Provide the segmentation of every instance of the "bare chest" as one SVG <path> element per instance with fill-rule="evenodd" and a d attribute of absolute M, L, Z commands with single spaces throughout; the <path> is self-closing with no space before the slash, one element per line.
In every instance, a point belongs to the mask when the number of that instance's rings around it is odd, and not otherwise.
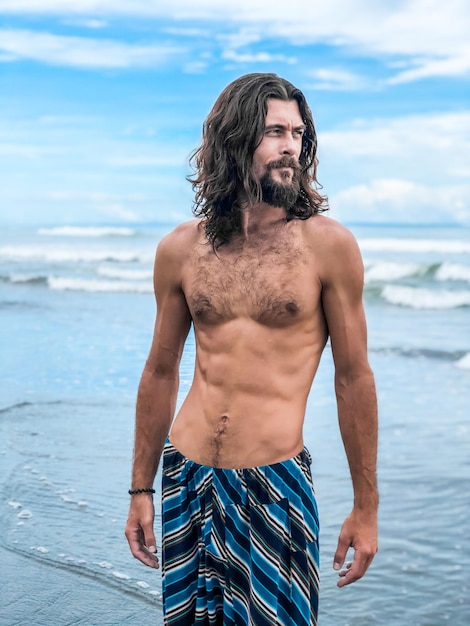
<path fill-rule="evenodd" d="M 281 245 L 277 245 L 237 254 L 218 256 L 208 251 L 193 258 L 186 274 L 184 288 L 189 307 L 194 321 L 209 324 L 217 324 L 241 317 L 249 317 L 260 323 L 275 326 L 285 326 L 296 322 L 306 315 L 312 304 L 314 281 L 313 273 L 306 254 L 297 249 L 289 250 Z"/>

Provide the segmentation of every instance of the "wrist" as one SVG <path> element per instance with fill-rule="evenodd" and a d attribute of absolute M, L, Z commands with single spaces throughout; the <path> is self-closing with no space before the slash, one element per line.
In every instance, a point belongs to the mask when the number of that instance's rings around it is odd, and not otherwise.
<path fill-rule="evenodd" d="M 373 499 L 369 499 L 366 501 L 359 501 L 355 500 L 353 506 L 353 510 L 359 514 L 364 515 L 377 516 L 378 510 L 378 497 Z"/>
<path fill-rule="evenodd" d="M 134 496 L 134 495 L 147 494 L 153 495 L 155 493 L 155 489 L 150 487 L 146 488 L 129 489 L 128 491 L 129 495 Z"/>

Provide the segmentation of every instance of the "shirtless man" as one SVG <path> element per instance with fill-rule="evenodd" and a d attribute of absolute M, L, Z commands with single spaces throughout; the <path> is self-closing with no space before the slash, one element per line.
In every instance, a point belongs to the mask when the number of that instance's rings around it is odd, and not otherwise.
<path fill-rule="evenodd" d="M 342 525 L 334 561 L 341 587 L 362 578 L 377 551 L 377 489 L 376 482 L 377 414 L 375 386 L 367 355 L 366 326 L 362 302 L 363 268 L 357 244 L 347 229 L 321 214 L 327 203 L 316 189 L 316 136 L 311 113 L 302 92 L 274 74 L 249 74 L 234 81 L 220 95 L 206 121 L 202 145 L 194 156 L 197 219 L 179 226 L 158 244 L 154 278 L 157 312 L 153 342 L 139 385 L 130 512 L 125 532 L 133 555 L 149 567 L 157 567 L 152 484 L 163 453 L 163 584 L 165 624 L 188 626 L 195 624 L 310 626 L 317 624 L 318 582 L 318 519 L 310 469 L 311 458 L 303 443 L 303 427 L 307 398 L 328 336 L 334 359 L 339 425 L 349 464 L 354 494 L 352 510 Z M 179 363 L 191 323 L 195 333 L 196 359 L 193 383 L 175 419 Z M 354 560 L 344 565 L 348 548 L 354 548 Z"/>

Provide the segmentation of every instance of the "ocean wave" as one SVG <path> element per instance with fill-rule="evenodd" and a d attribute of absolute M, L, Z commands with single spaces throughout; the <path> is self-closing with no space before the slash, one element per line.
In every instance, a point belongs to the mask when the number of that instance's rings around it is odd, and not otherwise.
<path fill-rule="evenodd" d="M 435 290 L 422 288 L 397 285 L 387 285 L 382 289 L 381 296 L 390 304 L 418 309 L 449 309 L 466 306 L 470 306 L 470 291 L 456 290 L 457 291 L 443 290 Z"/>
<path fill-rule="evenodd" d="M 151 281 L 147 282 L 127 281 L 107 281 L 76 278 L 54 277 L 49 277 L 47 282 L 50 289 L 61 291 L 107 292 L 108 293 L 153 293 L 153 286 Z"/>
<path fill-rule="evenodd" d="M 435 278 L 440 281 L 459 281 L 470 282 L 470 266 L 467 266 L 448 262 L 444 262 L 443 264 L 439 266 L 435 274 Z"/>
<path fill-rule="evenodd" d="M 23 401 L 4 407 L 0 407 L 0 413 L 7 413 L 11 411 L 14 411 L 18 409 L 23 409 L 23 408 L 32 406 L 32 403 L 28 401 Z"/>
<path fill-rule="evenodd" d="M 126 269 L 122 269 L 113 267 L 101 267 L 103 266 L 97 268 L 97 273 L 101 276 L 112 278 L 128 280 L 151 280 L 153 277 L 153 270 Z"/>
<path fill-rule="evenodd" d="M 147 293 L 153 293 L 152 271 L 142 270 L 103 268 L 98 268 L 98 275 L 115 280 L 107 280 L 60 276 L 50 276 L 44 275 L 22 274 L 0 275 L 0 281 L 16 285 L 47 287 L 54 290 L 65 291 L 102 292 Z"/>
<path fill-rule="evenodd" d="M 43 228 L 39 228 L 37 232 L 40 235 L 74 237 L 106 237 L 110 236 L 131 237 L 137 234 L 134 229 L 125 227 L 87 227 L 61 226 L 63 227 Z"/>
<path fill-rule="evenodd" d="M 42 275 L 24 274 L 20 274 L 14 273 L 10 275 L 4 275 L 0 276 L 0 280 L 13 284 L 17 284 L 40 285 L 47 284 L 47 276 Z"/>
<path fill-rule="evenodd" d="M 396 346 L 378 347 L 370 346 L 368 351 L 372 352 L 386 354 L 395 354 L 399 356 L 403 356 L 413 358 L 424 358 L 448 361 L 452 361 L 458 364 L 466 357 L 470 356 L 464 351 L 460 350 L 444 350 L 431 348 L 415 347 L 402 347 Z"/>
<path fill-rule="evenodd" d="M 467 353 L 467 354 L 460 358 L 457 363 L 457 366 L 462 369 L 466 369 L 470 370 L 470 353 Z"/>
<path fill-rule="evenodd" d="M 381 282 L 397 281 L 408 278 L 418 278 L 423 277 L 437 280 L 438 282 L 453 281 L 470 282 L 470 266 L 462 264 L 446 262 L 440 263 L 435 262 L 418 264 L 393 261 L 365 261 L 365 284 Z"/>
<path fill-rule="evenodd" d="M 402 252 L 421 253 L 426 252 L 470 254 L 470 242 L 461 240 L 420 239 L 380 238 L 359 238 L 358 242 L 362 251 L 386 252 Z"/>
<path fill-rule="evenodd" d="M 370 263 L 366 264 L 364 277 L 366 283 L 375 282 L 380 282 L 392 280 L 399 280 L 404 278 L 423 275 L 427 272 L 427 268 L 413 263 L 403 263 L 384 261 L 374 263 Z"/>
<path fill-rule="evenodd" d="M 4 246 L 0 248 L 0 259 L 4 260 L 15 261 L 71 262 L 132 262 L 153 263 L 154 257 L 153 253 L 144 252 L 111 250 L 92 250 L 84 248 L 57 248 L 37 246 Z"/>

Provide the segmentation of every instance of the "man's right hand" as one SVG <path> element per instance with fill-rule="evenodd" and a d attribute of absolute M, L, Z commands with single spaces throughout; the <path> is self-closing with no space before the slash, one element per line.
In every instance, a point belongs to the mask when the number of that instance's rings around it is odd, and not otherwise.
<path fill-rule="evenodd" d="M 156 553 L 156 542 L 153 528 L 154 524 L 154 507 L 152 495 L 147 494 L 138 494 L 132 496 L 128 519 L 126 525 L 125 534 L 129 544 L 133 556 L 144 564 L 155 569 L 159 567 L 159 562 Z"/>

